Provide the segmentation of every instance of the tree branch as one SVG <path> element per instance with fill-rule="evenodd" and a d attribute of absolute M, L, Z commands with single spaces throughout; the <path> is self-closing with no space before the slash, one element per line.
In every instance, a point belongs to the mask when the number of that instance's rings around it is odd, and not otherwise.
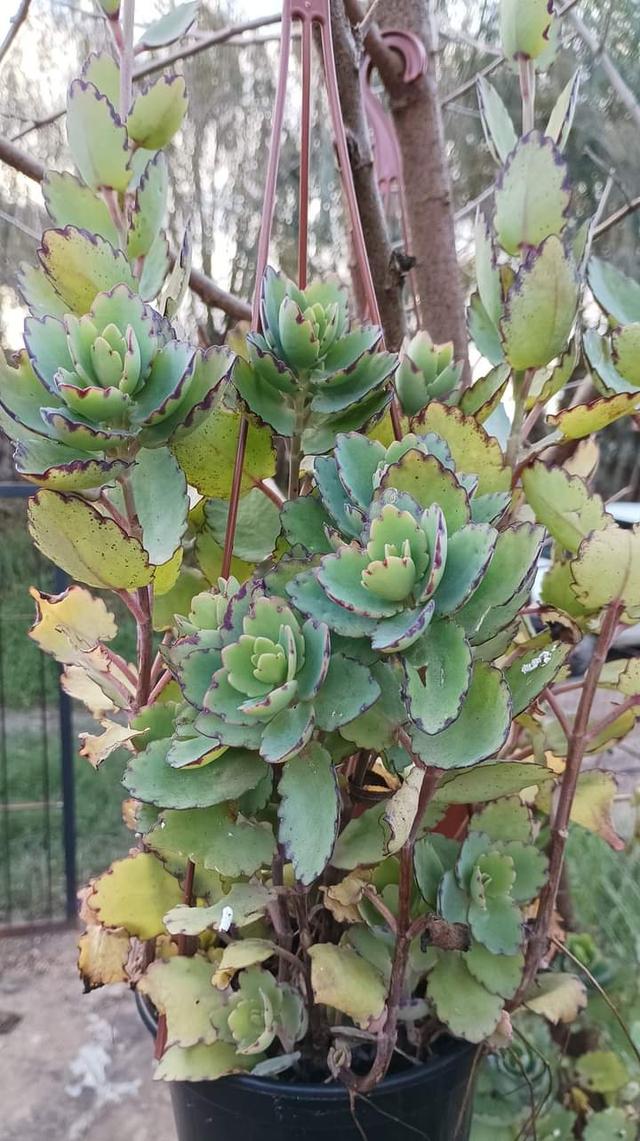
<path fill-rule="evenodd" d="M 225 290 L 199 270 L 192 269 L 189 281 L 190 288 L 208 307 L 218 309 L 224 312 L 234 320 L 250 320 L 251 308 L 248 303 Z M 12 142 L 0 135 L 0 161 L 21 173 L 33 181 L 41 183 L 46 173 L 44 165 L 31 156 L 25 153 Z"/>
<path fill-rule="evenodd" d="M 223 44 L 245 32 L 272 25 L 280 22 L 282 16 L 276 15 L 258 18 L 224 28 L 210 34 L 185 47 L 181 47 L 166 55 L 134 69 L 133 80 L 138 81 L 144 79 L 176 63 L 192 58 L 218 44 Z M 61 118 L 67 112 L 65 107 L 56 110 L 46 117 L 36 121 L 15 136 L 16 141 L 34 131 L 51 124 Z"/>
<path fill-rule="evenodd" d="M 31 0 L 21 0 L 18 8 L 15 14 L 10 20 L 8 30 L 3 41 L 0 45 L 0 62 L 2 62 L 7 55 L 22 25 L 25 21 L 30 7 Z"/>
<path fill-rule="evenodd" d="M 608 52 L 602 48 L 598 37 L 587 26 L 575 10 L 570 12 L 568 17 L 575 30 L 606 75 L 612 88 L 638 127 L 640 127 L 640 104 L 613 62 Z"/>

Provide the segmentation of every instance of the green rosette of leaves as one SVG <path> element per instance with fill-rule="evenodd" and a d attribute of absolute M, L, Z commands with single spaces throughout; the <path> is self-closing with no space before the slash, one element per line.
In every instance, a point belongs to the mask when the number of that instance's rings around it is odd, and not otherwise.
<path fill-rule="evenodd" d="M 232 1044 L 240 1055 L 262 1054 L 277 1041 L 286 1055 L 292 1051 L 295 1044 L 306 1033 L 308 1019 L 301 995 L 295 988 L 287 984 L 277 982 L 271 973 L 257 966 L 251 966 L 240 973 L 238 989 L 230 993 L 226 1004 L 213 1011 L 212 1022 L 218 1033 L 218 1040 Z"/>
<path fill-rule="evenodd" d="M 339 437 L 334 457 L 317 459 L 314 471 L 320 495 L 321 525 L 314 540 L 306 540 L 309 552 L 318 555 L 324 549 L 320 562 L 294 578 L 288 588 L 295 605 L 345 637 L 370 638 L 373 649 L 387 654 L 406 650 L 424 638 L 432 622 L 437 630 L 459 623 L 461 636 L 484 642 L 510 624 L 528 590 L 542 534 L 528 527 L 509 527 L 499 535 L 496 527 L 510 499 L 506 491 L 478 495 L 479 477 L 455 471 L 451 451 L 444 440 L 429 433 L 424 437 L 410 436 L 386 449 L 379 443 L 353 434 Z M 285 511 L 285 530 L 292 542 L 298 542 L 304 507 L 291 505 Z M 497 623 L 489 618 L 482 597 L 504 605 Z M 503 574 L 504 545 L 514 546 L 507 580 Z M 474 606 L 475 592 L 483 592 Z"/>
<path fill-rule="evenodd" d="M 200 628 L 191 627 L 167 654 L 167 661 L 174 671 L 190 709 L 183 721 L 183 735 L 197 734 L 192 749 L 202 757 L 218 746 L 238 746 L 257 750 L 268 763 L 282 763 L 297 755 L 309 742 L 316 729 L 331 731 L 368 709 L 378 697 L 381 690 L 366 668 L 332 652 L 327 624 L 299 616 L 283 598 L 267 595 L 263 582 L 251 580 L 222 602 L 219 596 L 204 596 L 196 622 Z M 346 686 L 349 690 L 349 701 L 336 701 L 336 693 Z M 181 751 L 179 738 L 174 745 L 174 757 Z M 198 759 L 189 752 L 188 761 Z"/>
<path fill-rule="evenodd" d="M 173 272 L 164 225 L 167 209 L 168 175 L 162 150 L 179 128 L 187 106 L 183 77 L 164 76 L 137 92 L 125 116 L 119 115 L 119 68 L 110 55 L 102 53 L 91 55 L 80 77 L 70 85 L 67 107 L 67 137 L 78 174 L 47 172 L 43 185 L 45 204 L 55 226 L 43 234 L 38 267 L 22 266 L 19 284 L 30 313 L 25 324 L 25 348 L 12 363 L 0 357 L 0 426 L 16 444 L 16 469 L 33 482 L 62 491 L 96 488 L 122 474 L 141 448 L 160 448 L 193 430 L 211 410 L 233 361 L 230 353 L 216 348 L 203 353 L 177 338 L 170 322 L 186 287 L 189 267 L 188 242 L 178 255 Z"/>
<path fill-rule="evenodd" d="M 524 963 L 524 907 L 537 895 L 546 877 L 547 859 L 534 843 L 531 816 L 518 798 L 509 797 L 494 802 L 472 816 L 467 838 L 461 843 L 433 833 L 417 842 L 413 859 L 417 881 L 423 900 L 448 922 L 465 924 L 470 935 L 467 951 L 436 951 L 436 963 L 428 978 L 428 993 L 442 1021 L 456 1034 L 473 1041 L 480 1041 L 494 1030 L 506 1001 L 514 996 L 521 982 Z"/>
<path fill-rule="evenodd" d="M 396 366 L 396 357 L 381 350 L 382 331 L 374 326 L 351 327 L 345 292 L 333 283 L 315 282 L 302 292 L 284 275 L 268 268 L 263 283 L 261 309 L 262 333 L 251 333 L 247 339 L 248 360 L 238 360 L 234 372 L 235 386 L 249 407 L 278 433 L 284 436 L 300 437 L 306 455 L 326 451 L 332 446 L 337 432 L 357 429 L 382 412 L 390 399 L 389 383 Z"/>
<path fill-rule="evenodd" d="M 431 399 L 444 399 L 451 396 L 461 377 L 462 367 L 454 362 L 454 347 L 452 342 L 436 345 L 426 331 L 419 331 L 411 340 L 402 356 L 395 378 L 395 387 L 403 412 L 410 417 L 421 411 Z"/>

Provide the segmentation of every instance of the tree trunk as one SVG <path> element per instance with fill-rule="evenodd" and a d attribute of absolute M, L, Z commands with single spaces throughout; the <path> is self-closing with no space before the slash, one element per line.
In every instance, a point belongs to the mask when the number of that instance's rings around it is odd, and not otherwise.
<path fill-rule="evenodd" d="M 395 351 L 401 346 L 405 333 L 405 319 L 402 296 L 403 290 L 403 276 L 390 241 L 384 211 L 375 176 L 370 138 L 361 94 L 359 73 L 360 53 L 345 11 L 344 0 L 331 0 L 332 27 L 341 107 L 347 135 L 351 165 L 367 249 L 387 347 Z"/>
<path fill-rule="evenodd" d="M 455 231 L 451 187 L 438 89 L 438 40 L 434 0 L 381 0 L 376 7 L 376 18 L 380 26 L 404 30 L 416 35 L 424 42 L 427 52 L 427 67 L 424 75 L 410 85 L 403 83 L 396 67 L 380 67 L 381 77 L 389 96 L 391 109 L 402 155 L 410 244 L 408 253 L 416 259 L 415 278 L 417 286 L 420 324 L 438 342 L 453 340 L 457 359 L 467 361 L 467 337 L 463 294 L 455 247 Z"/>

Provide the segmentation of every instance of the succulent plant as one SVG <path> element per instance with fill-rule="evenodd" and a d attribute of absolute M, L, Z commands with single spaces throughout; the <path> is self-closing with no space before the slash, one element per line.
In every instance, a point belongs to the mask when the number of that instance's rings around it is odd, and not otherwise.
<path fill-rule="evenodd" d="M 188 433 L 209 413 L 232 362 L 226 350 L 195 351 L 191 346 L 176 339 L 170 324 L 123 283 L 96 295 L 87 313 L 68 312 L 63 318 L 30 316 L 25 323 L 25 352 L 14 367 L 0 363 L 0 405 L 4 430 L 17 442 L 16 464 L 20 472 L 43 484 L 74 487 L 95 486 L 122 468 L 122 460 L 131 459 L 140 446 L 155 448 Z"/>
<path fill-rule="evenodd" d="M 298 754 L 310 740 L 316 726 L 331 731 L 370 707 L 379 695 L 379 688 L 366 669 L 338 654 L 332 655 L 328 626 L 321 622 L 300 618 L 283 598 L 268 596 L 262 583 L 249 582 L 230 598 L 220 622 L 220 597 L 196 603 L 194 619 L 208 623 L 195 634 L 188 633 L 166 654 L 189 704 L 200 712 L 195 719 L 195 730 L 201 735 L 201 753 L 210 752 L 214 743 L 257 749 L 268 762 L 280 763 Z M 349 686 L 348 697 L 335 700 L 341 686 Z"/>
<path fill-rule="evenodd" d="M 422 410 L 430 399 L 442 400 L 450 396 L 460 379 L 462 367 L 454 362 L 454 350 L 452 341 L 436 346 L 427 332 L 420 331 L 413 338 L 402 355 L 395 379 L 395 387 L 403 412 L 410 417 Z"/>
<path fill-rule="evenodd" d="M 502 578 L 501 557 L 496 557 L 498 533 L 490 522 L 474 520 L 474 515 L 498 519 L 506 504 L 503 496 L 474 498 L 478 480 L 453 472 L 447 445 L 441 440 L 409 436 L 388 448 L 354 435 L 339 437 L 335 458 L 317 459 L 315 471 L 320 493 L 336 527 L 330 536 L 334 551 L 322 556 L 319 566 L 296 576 L 287 588 L 301 611 L 324 621 L 340 635 L 371 638 L 373 648 L 387 653 L 407 649 L 424 634 L 432 620 L 460 615 L 462 624 L 474 636 L 473 622 L 482 616 L 474 610 L 473 595 L 478 588 L 491 592 Z M 503 601 L 507 603 L 523 590 L 534 569 L 538 545 L 523 544 L 520 560 L 510 569 L 515 581 Z M 506 605 L 502 615 L 506 627 L 520 605 Z"/>
<path fill-rule="evenodd" d="M 330 283 L 315 282 L 302 292 L 283 275 L 268 268 L 263 284 L 261 310 L 262 333 L 252 333 L 247 337 L 248 360 L 238 360 L 234 372 L 235 385 L 248 406 L 280 434 L 302 436 L 306 452 L 327 451 L 338 431 L 360 428 L 365 422 L 381 412 L 390 399 L 388 384 L 396 366 L 396 357 L 381 350 L 382 331 L 374 326 L 350 327 L 346 295 L 342 289 Z"/>
<path fill-rule="evenodd" d="M 285 1054 L 290 1054 L 298 1040 L 306 1034 L 307 1024 L 306 1010 L 299 991 L 289 985 L 278 983 L 271 973 L 257 966 L 251 966 L 241 972 L 237 990 L 230 993 L 226 1004 L 213 1011 L 212 1022 L 218 1032 L 219 1039 L 233 1044 L 239 1055 L 263 1054 L 278 1039 Z"/>

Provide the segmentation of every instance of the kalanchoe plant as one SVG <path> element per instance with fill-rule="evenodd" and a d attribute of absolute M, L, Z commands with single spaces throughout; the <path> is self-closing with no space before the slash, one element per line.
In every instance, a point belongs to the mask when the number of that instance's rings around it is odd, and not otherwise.
<path fill-rule="evenodd" d="M 548 5 L 531 4 L 527 26 L 515 25 L 510 1 L 503 16 L 507 51 L 519 62 L 526 133 L 521 139 L 486 80 L 479 93 L 487 134 L 501 166 L 493 216 L 476 224 L 477 291 L 470 301 L 470 332 L 490 369 L 463 392 L 451 350 L 418 333 L 401 361 L 383 349 L 380 328 L 349 323 L 344 291 L 322 282 L 301 290 L 271 269 L 261 284 L 261 318 L 240 359 L 223 350 L 201 351 L 178 339 L 171 323 L 189 270 L 184 255 L 171 273 L 162 223 L 167 186 L 161 154 L 185 111 L 182 82 L 162 79 L 133 97 L 128 85 L 132 47 L 116 5 L 103 5 L 121 60 L 94 56 L 69 94 L 69 139 L 79 175 L 49 176 L 44 192 L 56 225 L 43 239 L 40 270 L 25 269 L 26 351 L 0 371 L 2 426 L 17 443 L 18 469 L 42 487 L 30 505 L 30 529 L 40 550 L 80 582 L 56 598 L 38 594 L 33 638 L 63 665 L 63 686 L 101 721 L 101 733 L 83 734 L 82 753 L 97 769 L 118 748 L 127 750 L 125 818 L 136 837 L 131 853 L 92 881 L 84 895 L 80 966 L 87 988 L 126 980 L 152 1003 L 159 1020 L 157 1078 L 202 1080 L 240 1071 L 331 1075 L 361 1093 L 383 1080 L 398 1050 L 422 1062 L 443 1030 L 471 1042 L 509 1048 L 512 1012 L 525 1008 L 554 1021 L 569 1021 L 585 1002 L 579 979 L 547 970 L 566 838 L 572 815 L 616 842 L 609 814 L 616 784 L 606 772 L 580 774 L 583 758 L 634 725 L 640 685 L 633 662 L 604 663 L 617 626 L 640 615 L 640 535 L 616 527 L 586 480 L 553 464 L 551 446 L 581 438 L 635 407 L 636 391 L 607 392 L 548 417 L 546 435 L 530 445 L 531 427 L 578 367 L 581 351 L 577 318 L 591 236 L 570 229 L 570 191 L 563 149 L 573 104 L 565 92 L 545 132 L 534 132 L 531 68 L 548 36 Z M 624 332 L 637 322 L 614 275 L 591 262 L 594 292 L 613 323 L 612 360 L 625 377 Z M 573 723 L 559 705 L 569 652 L 585 631 L 598 641 Z M 137 625 L 137 659 L 128 663 L 110 647 L 117 630 L 110 608 L 85 587 L 116 592 Z M 139 49 L 169 42 L 191 25 L 193 4 L 144 32 Z M 514 408 L 506 452 L 488 426 L 508 384 Z M 622 691 L 626 700 L 594 726 L 591 714 L 597 685 Z M 555 545 L 541 600 L 531 595 L 545 530 Z M 277 486 L 273 432 L 286 439 L 286 490 Z M 239 428 L 245 466 L 234 469 Z"/>

